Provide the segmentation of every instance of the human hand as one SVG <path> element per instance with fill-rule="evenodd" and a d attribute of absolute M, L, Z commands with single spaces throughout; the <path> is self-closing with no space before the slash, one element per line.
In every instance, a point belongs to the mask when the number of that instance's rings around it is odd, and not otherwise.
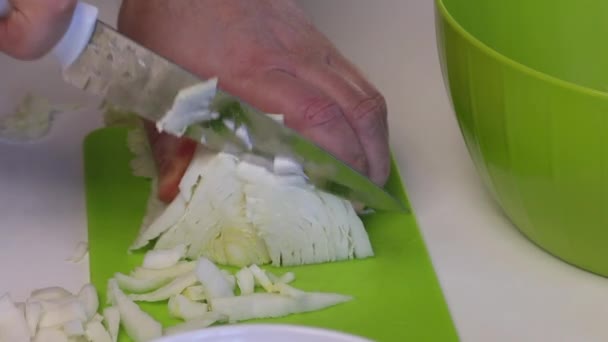
<path fill-rule="evenodd" d="M 76 4 L 76 0 L 9 0 L 11 10 L 5 15 L 0 15 L 0 51 L 17 59 L 30 60 L 41 57 L 53 48 L 67 30 Z"/>
<path fill-rule="evenodd" d="M 222 89 L 244 99 L 262 111 L 285 114 L 285 124 L 317 143 L 368 176 L 377 184 L 384 185 L 389 173 L 389 150 L 385 100 L 378 91 L 311 23 L 302 11 L 290 0 L 124 0 L 119 19 L 119 30 L 140 43 L 202 77 L 217 76 Z M 192 157 L 195 146 L 191 141 L 153 132 L 154 127 L 150 126 L 149 132 L 160 173 L 159 197 L 168 202 L 177 194 L 177 186 Z"/>

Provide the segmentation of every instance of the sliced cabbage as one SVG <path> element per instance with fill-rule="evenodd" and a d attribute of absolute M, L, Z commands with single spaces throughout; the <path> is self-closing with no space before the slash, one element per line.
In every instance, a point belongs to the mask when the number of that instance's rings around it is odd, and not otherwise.
<path fill-rule="evenodd" d="M 112 306 L 104 309 L 103 311 L 103 315 L 106 328 L 109 333 L 111 337 L 113 342 L 116 342 L 118 338 L 120 321 L 120 312 L 116 307 Z"/>
<path fill-rule="evenodd" d="M 39 140 L 45 136 L 49 132 L 55 115 L 65 109 L 51 104 L 48 99 L 28 93 L 24 97 L 18 105 L 15 111 L 8 115 L 0 115 L 0 140 L 19 143 Z"/>
<path fill-rule="evenodd" d="M 211 151 L 207 149 L 202 145 L 197 145 L 195 153 L 196 153 L 196 157 L 191 162 L 190 167 L 187 168 L 182 177 L 178 186 L 179 190 L 179 194 L 183 199 L 184 201 L 189 202 L 193 194 L 194 189 L 202 177 L 200 170 L 206 166 L 212 159 L 215 154 Z"/>
<path fill-rule="evenodd" d="M 348 232 L 349 238 L 349 256 L 356 258 L 365 258 L 372 257 L 374 254 L 368 235 L 361 220 L 357 215 L 351 203 L 345 200 L 342 200 L 328 193 L 320 192 L 318 194 L 322 201 L 327 212 L 327 215 L 332 225 L 342 231 Z M 342 220 L 339 218 L 346 218 L 346 220 Z"/>
<path fill-rule="evenodd" d="M 163 214 L 166 209 L 168 205 L 164 202 L 157 196 L 153 195 L 148 197 L 146 207 L 146 211 L 141 223 L 138 237 L 130 248 L 130 250 L 137 249 L 147 245 L 149 241 L 144 238 L 140 238 L 141 235 L 144 234 L 155 220 Z M 151 194 L 157 194 L 159 184 L 158 180 L 154 177 L 150 183 L 151 185 Z"/>
<path fill-rule="evenodd" d="M 202 301 L 206 299 L 204 287 L 201 285 L 192 285 L 194 286 L 187 287 L 182 293 L 185 297 L 193 301 Z"/>
<path fill-rule="evenodd" d="M 198 281 L 197 276 L 193 273 L 187 273 L 176 278 L 172 281 L 166 285 L 154 291 L 149 293 L 139 294 L 132 294 L 128 296 L 134 301 L 140 301 L 153 302 L 160 301 L 168 299 L 172 296 L 179 294 L 186 288 L 194 284 Z"/>
<path fill-rule="evenodd" d="M 295 274 L 292 272 L 287 272 L 280 276 L 280 277 L 267 270 L 266 274 L 270 280 L 273 284 L 277 283 L 281 283 L 288 284 L 294 281 L 295 279 Z"/>
<path fill-rule="evenodd" d="M 231 287 L 231 289 L 233 292 L 236 286 L 236 277 L 226 270 L 221 270 L 222 273 L 230 285 Z"/>
<path fill-rule="evenodd" d="M 249 267 L 242 267 L 236 274 L 236 278 L 238 286 L 240 290 L 240 295 L 245 295 L 254 293 L 255 287 L 255 282 L 253 274 Z"/>
<path fill-rule="evenodd" d="M 90 342 L 86 337 L 86 336 L 82 335 L 84 336 L 80 336 L 68 337 L 68 342 Z"/>
<path fill-rule="evenodd" d="M 169 299 L 168 304 L 169 313 L 174 317 L 184 320 L 190 320 L 199 318 L 203 317 L 208 311 L 208 305 L 204 303 L 195 302 L 190 300 L 184 296 L 180 294 L 173 296 Z"/>
<path fill-rule="evenodd" d="M 34 337 L 33 342 L 67 342 L 69 341 L 68 337 L 66 333 L 60 329 L 56 328 L 46 327 L 48 328 L 43 328 L 39 330 L 36 336 Z"/>
<path fill-rule="evenodd" d="M 104 318 L 104 316 L 103 316 L 98 313 L 97 312 L 89 322 L 94 321 L 99 322 L 103 322 Z M 111 298 L 108 298 L 109 301 L 111 301 Z"/>
<path fill-rule="evenodd" d="M 198 148 L 192 162 L 180 184 L 180 189 L 187 189 L 180 194 L 189 191 L 193 193 L 181 218 L 177 218 L 178 222 L 174 226 L 165 225 L 163 233 L 154 248 L 167 248 L 183 243 L 190 243 L 187 256 L 194 259 L 201 255 L 206 255 L 216 263 L 244 266 L 253 262 L 262 264 L 268 262 L 268 255 L 262 240 L 257 236 L 252 226 L 248 223 L 243 215 L 245 203 L 243 199 L 241 188 L 234 171 L 237 160 L 232 156 L 227 154 L 215 155 L 210 159 L 209 152 L 202 148 Z M 183 201 L 184 196 L 177 196 L 170 206 L 175 202 Z"/>
<path fill-rule="evenodd" d="M 150 269 L 139 267 L 132 272 L 131 276 L 135 278 L 144 279 L 174 278 L 193 271 L 196 266 L 196 261 L 187 261 L 185 262 L 180 262 L 173 266 L 167 268 L 161 269 Z"/>
<path fill-rule="evenodd" d="M 227 316 L 214 312 L 207 312 L 202 316 L 168 328 L 164 329 L 164 335 L 167 336 L 183 333 L 189 331 L 201 329 L 212 325 L 217 322 L 222 322 L 227 320 Z"/>
<path fill-rule="evenodd" d="M 67 336 L 70 337 L 74 337 L 81 336 L 85 335 L 85 331 L 84 326 L 82 321 L 77 320 L 74 320 L 67 322 L 64 324 L 62 329 Z"/>
<path fill-rule="evenodd" d="M 187 227 L 188 223 L 181 220 L 179 223 L 174 225 L 170 228 L 158 238 L 153 248 L 166 249 L 174 247 L 181 244 L 185 241 L 190 241 L 189 233 L 194 230 Z"/>
<path fill-rule="evenodd" d="M 165 249 L 184 244 L 188 245 L 187 258 L 194 259 L 203 256 L 218 264 L 242 267 L 254 264 L 261 265 L 270 263 L 276 266 L 287 266 L 328 262 L 374 256 L 365 227 L 349 202 L 308 185 L 306 178 L 296 164 L 287 158 L 276 157 L 274 167 L 281 176 L 271 172 L 267 168 L 239 160 L 237 156 L 226 153 L 211 154 L 201 147 L 196 153 L 180 185 L 180 193 L 161 215 L 140 236 L 134 245 L 135 249 L 143 244 L 139 242 L 145 235 L 145 242 L 158 237 L 155 249 Z M 172 218 L 165 222 L 162 217 Z"/>
<path fill-rule="evenodd" d="M 71 292 L 64 288 L 56 286 L 52 286 L 54 287 L 49 287 L 33 290 L 30 295 L 29 300 L 42 300 L 44 301 L 58 299 L 72 296 Z"/>
<path fill-rule="evenodd" d="M 19 309 L 16 307 L 9 294 L 4 294 L 0 299 L 0 341 L 21 342 L 30 342 L 30 331 L 26 319 Z"/>
<path fill-rule="evenodd" d="M 263 287 L 267 292 L 273 292 L 274 290 L 274 286 L 273 284 L 267 275 L 267 273 L 258 266 L 254 264 L 254 265 L 249 266 L 249 270 L 250 270 L 254 278 L 256 284 Z"/>
<path fill-rule="evenodd" d="M 45 310 L 40 319 L 39 326 L 41 328 L 60 326 L 72 320 L 78 320 L 84 322 L 88 321 L 88 317 L 85 306 L 78 299 L 73 301 L 68 301 L 62 305 Z"/>
<path fill-rule="evenodd" d="M 275 283 L 279 283 L 288 284 L 292 282 L 296 279 L 295 274 L 296 273 L 291 272 L 287 272 L 281 276 L 278 280 L 279 281 L 275 281 Z"/>
<path fill-rule="evenodd" d="M 243 266 L 253 263 L 268 263 L 268 255 L 263 241 L 256 233 L 253 226 L 248 222 L 243 214 L 245 209 L 245 202 L 240 181 L 236 177 L 236 166 L 238 162 L 235 156 L 225 153 L 221 153 L 216 155 L 200 169 L 201 180 L 195 187 L 193 195 L 188 204 L 184 218 L 183 229 L 190 230 L 187 235 L 191 242 L 188 252 L 188 258 L 195 259 L 200 256 L 205 256 L 219 264 Z M 201 157 L 198 152 L 194 158 L 206 158 L 205 154 Z"/>
<path fill-rule="evenodd" d="M 78 302 L 79 300 L 76 296 L 72 295 L 66 297 L 49 300 L 42 300 L 28 299 L 29 302 L 36 302 L 41 304 L 44 311 L 56 310 L 69 304 L 74 302 Z"/>
<path fill-rule="evenodd" d="M 219 115 L 211 109 L 211 105 L 215 97 L 218 78 L 212 78 L 210 79 L 181 90 L 177 95 L 171 108 L 156 125 L 159 132 L 165 131 L 175 135 L 180 136 L 184 134 L 187 127 L 192 124 L 198 122 L 208 121 L 215 118 Z"/>
<path fill-rule="evenodd" d="M 88 243 L 86 242 L 79 242 L 76 247 L 72 256 L 66 260 L 71 262 L 76 263 L 80 262 L 86 255 L 88 251 Z"/>
<path fill-rule="evenodd" d="M 141 223 L 139 236 L 129 249 L 138 249 L 145 246 L 151 238 L 142 235 L 151 228 L 152 223 L 160 217 L 164 213 L 168 206 L 165 202 L 161 201 L 157 195 L 158 189 L 158 176 L 155 163 L 150 145 L 142 123 L 139 117 L 135 116 L 135 121 L 131 123 L 132 113 L 128 114 L 117 112 L 113 116 L 123 115 L 127 117 L 127 126 L 135 126 L 128 132 L 127 139 L 127 145 L 133 156 L 130 162 L 130 165 L 133 175 L 150 179 L 151 189 L 151 194 L 148 198 L 146 206 L 146 213 Z M 149 231 L 147 235 L 154 235 L 154 231 Z"/>
<path fill-rule="evenodd" d="M 26 302 L 24 311 L 25 317 L 31 336 L 35 335 L 37 331 L 39 323 L 43 313 L 43 308 L 40 302 Z"/>
<path fill-rule="evenodd" d="M 112 342 L 112 338 L 108 332 L 100 322 L 94 322 L 96 321 L 87 323 L 86 328 L 86 336 L 89 341 L 94 342 Z"/>
<path fill-rule="evenodd" d="M 84 306 L 87 317 L 87 321 L 88 320 L 92 319 L 97 312 L 99 308 L 99 300 L 96 288 L 91 284 L 85 284 L 81 289 L 78 295 L 78 298 Z"/>
<path fill-rule="evenodd" d="M 150 269 L 158 269 L 167 268 L 175 265 L 185 256 L 187 247 L 186 244 L 180 244 L 172 248 L 166 249 L 155 249 L 149 251 L 145 254 L 142 267 Z"/>
<path fill-rule="evenodd" d="M 107 296 L 110 306 L 103 309 L 103 316 L 98 313 L 99 303 L 96 289 L 90 284 L 85 284 L 76 296 L 61 288 L 49 288 L 37 290 L 36 297 L 27 299 L 22 312 L 7 294 L 0 298 L 0 341 L 6 341 L 81 342 L 117 342 L 121 324 L 129 337 L 136 342 L 150 341 L 159 337 L 206 327 L 217 323 L 286 316 L 292 314 L 319 310 L 351 300 L 351 297 L 332 293 L 306 292 L 286 285 L 296 277 L 292 272 L 287 272 L 280 277 L 254 264 L 240 269 L 235 275 L 226 270 L 221 269 L 209 259 L 202 257 L 195 262 L 184 263 L 163 269 L 141 269 L 146 276 L 171 273 L 176 274 L 176 269 L 181 268 L 180 272 L 185 272 L 166 284 L 148 293 L 125 295 L 117 279 L 108 280 Z M 170 315 L 186 322 L 163 330 L 162 325 L 140 308 L 134 301 L 160 302 L 166 299 Z M 131 282 L 155 282 L 154 278 L 136 278 L 117 273 L 118 277 Z M 265 289 L 268 293 L 255 293 L 255 284 Z M 237 296 L 234 292 L 237 283 L 240 291 Z M 183 271 L 193 267 L 183 265 L 194 265 L 194 269 L 187 272 Z"/>
<path fill-rule="evenodd" d="M 144 228 L 130 248 L 132 250 L 138 249 L 147 245 L 149 241 L 156 238 L 171 227 L 173 225 L 179 222 L 183 215 L 186 208 L 186 203 L 181 196 L 176 196 L 176 198 L 161 212 L 159 214 L 150 225 Z M 156 197 L 156 193 L 152 193 L 151 196 Z"/>
<path fill-rule="evenodd" d="M 135 293 L 143 293 L 155 290 L 167 284 L 172 281 L 174 277 L 145 278 L 137 278 L 133 277 L 120 273 L 115 273 L 114 278 L 117 282 L 120 288 L 126 292 Z"/>
<path fill-rule="evenodd" d="M 122 325 L 129 336 L 136 342 L 145 342 L 162 336 L 162 325 L 143 311 L 120 290 L 116 281 L 112 279 L 108 283 L 109 288 L 108 293 L 112 296 L 111 300 L 113 305 L 116 306 L 120 314 L 120 320 Z"/>
<path fill-rule="evenodd" d="M 223 298 L 215 298 L 211 300 L 211 311 L 225 315 L 233 322 L 261 318 L 275 318 L 297 313 L 301 313 L 320 310 L 329 307 L 351 300 L 351 297 L 337 294 L 325 293 L 303 293 L 296 296 L 291 296 L 274 293 L 252 293 L 254 294 Z"/>
<path fill-rule="evenodd" d="M 331 225 L 317 192 L 309 188 L 296 185 L 282 184 L 280 179 L 264 169 L 254 166 L 241 163 L 239 167 L 239 175 L 246 181 L 245 190 L 246 196 L 255 200 L 248 201 L 247 214 L 265 241 L 274 266 L 298 265 L 345 259 L 349 258 L 348 251 L 348 236 L 342 231 Z"/>
<path fill-rule="evenodd" d="M 229 297 L 234 296 L 233 286 L 226 278 L 220 269 L 212 262 L 206 258 L 199 258 L 196 270 L 196 276 L 201 283 L 204 289 L 206 298 L 209 299 L 219 297 Z"/>

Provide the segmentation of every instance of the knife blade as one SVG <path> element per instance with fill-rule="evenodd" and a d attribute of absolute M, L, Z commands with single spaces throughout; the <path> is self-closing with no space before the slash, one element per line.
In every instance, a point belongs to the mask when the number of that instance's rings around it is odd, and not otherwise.
<path fill-rule="evenodd" d="M 165 58 L 149 50 L 121 34 L 97 18 L 96 8 L 80 1 L 77 7 L 68 31 L 56 48 L 57 54 L 63 62 L 63 79 L 72 85 L 89 93 L 100 96 L 115 108 L 134 113 L 150 121 L 157 122 L 170 110 L 181 90 L 200 84 L 205 81 Z M 215 101 L 217 105 L 237 103 L 240 125 L 246 126 L 251 145 L 245 147 L 232 129 L 218 129 L 217 125 L 194 123 L 185 131 L 185 136 L 204 144 L 207 148 L 218 151 L 238 150 L 267 158 L 280 157 L 288 158 L 300 164 L 309 181 L 318 188 L 349 200 L 362 203 L 373 209 L 389 211 L 410 211 L 403 204 L 368 178 L 297 132 L 279 123 L 247 103 L 218 89 Z M 73 45 L 76 40 L 82 41 L 82 47 L 74 49 Z M 0 0 L 1 9 L 7 0 Z"/>

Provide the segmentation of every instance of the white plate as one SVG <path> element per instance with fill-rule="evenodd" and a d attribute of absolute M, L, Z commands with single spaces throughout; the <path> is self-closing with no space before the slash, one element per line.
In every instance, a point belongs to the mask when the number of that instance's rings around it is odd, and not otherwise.
<path fill-rule="evenodd" d="M 206 328 L 199 330 L 171 336 L 167 336 L 157 340 L 154 342 L 205 342 L 209 341 L 220 342 L 311 342 L 372 342 L 371 340 L 335 331 L 323 329 L 283 324 L 242 324 L 240 325 L 229 325 L 216 327 Z"/>

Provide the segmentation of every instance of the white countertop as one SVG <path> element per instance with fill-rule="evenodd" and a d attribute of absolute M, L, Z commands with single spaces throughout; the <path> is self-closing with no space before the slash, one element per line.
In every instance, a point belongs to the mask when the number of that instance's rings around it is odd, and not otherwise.
<path fill-rule="evenodd" d="M 345 54 L 362 67 L 387 98 L 390 114 L 391 141 L 413 206 L 462 341 L 606 341 L 608 337 L 608 280 L 577 269 L 550 256 L 526 240 L 503 216 L 483 188 L 468 155 L 446 95 L 437 58 L 432 0 L 307 0 L 302 2 L 320 28 L 328 34 Z M 65 262 L 79 241 L 86 240 L 86 221 L 82 183 L 81 140 L 89 131 L 100 125 L 101 119 L 93 110 L 60 116 L 44 143 L 29 145 L 0 145 L 0 234 L 0 293 L 8 291 L 18 300 L 38 286 L 61 285 L 76 291 L 88 278 L 87 260 L 77 265 Z M 49 60 L 35 64 L 18 63 L 0 56 L 0 112 L 9 110 L 26 89 L 59 101 L 95 103 L 63 84 Z M 118 0 L 91 1 L 102 5 L 102 17 L 113 24 Z"/>

